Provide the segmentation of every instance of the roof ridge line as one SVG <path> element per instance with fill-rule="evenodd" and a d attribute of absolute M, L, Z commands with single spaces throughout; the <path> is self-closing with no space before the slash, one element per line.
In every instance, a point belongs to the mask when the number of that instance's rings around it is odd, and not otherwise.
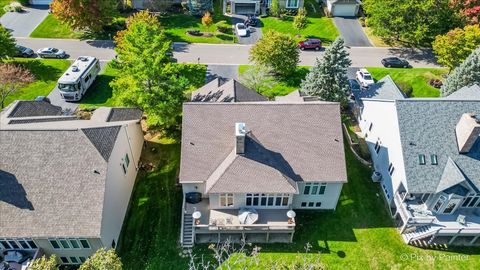
<path fill-rule="evenodd" d="M 205 193 L 207 193 L 214 187 L 218 180 L 226 171 L 237 158 L 238 156 L 236 153 L 236 149 L 234 148 L 217 167 L 209 176 L 206 180 L 205 183 Z M 214 182 L 209 185 L 209 181 L 210 183 L 211 181 L 215 181 Z"/>

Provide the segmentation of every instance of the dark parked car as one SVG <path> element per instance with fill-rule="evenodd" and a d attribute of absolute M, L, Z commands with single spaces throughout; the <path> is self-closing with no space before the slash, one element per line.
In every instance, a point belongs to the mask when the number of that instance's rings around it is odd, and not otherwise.
<path fill-rule="evenodd" d="M 307 49 L 311 49 L 320 50 L 322 47 L 322 43 L 320 39 L 316 39 L 310 38 L 312 39 L 307 39 L 298 43 L 299 48 L 302 50 Z"/>
<path fill-rule="evenodd" d="M 202 194 L 199 192 L 189 192 L 185 194 L 185 199 L 187 203 L 194 204 L 198 203 L 202 201 Z"/>
<path fill-rule="evenodd" d="M 402 68 L 407 68 L 411 67 L 408 61 L 395 57 L 388 57 L 390 58 L 385 58 L 381 60 L 382 65 L 389 68 L 391 67 Z"/>
<path fill-rule="evenodd" d="M 22 57 L 32 57 L 34 55 L 34 51 L 32 49 L 19 45 L 15 45 L 15 46 L 17 50 L 17 56 Z"/>
<path fill-rule="evenodd" d="M 255 15 L 250 15 L 252 16 L 248 16 L 248 17 L 244 22 L 244 23 L 247 27 L 251 26 L 256 27 L 259 21 Z"/>
<path fill-rule="evenodd" d="M 51 103 L 50 99 L 48 97 L 44 96 L 38 96 L 33 100 L 36 101 L 43 101 L 49 103 Z"/>

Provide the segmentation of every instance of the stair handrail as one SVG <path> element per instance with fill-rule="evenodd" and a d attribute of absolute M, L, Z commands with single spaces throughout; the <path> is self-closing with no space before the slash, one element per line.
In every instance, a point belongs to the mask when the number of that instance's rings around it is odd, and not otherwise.
<path fill-rule="evenodd" d="M 438 228 L 436 229 L 431 231 L 424 234 L 423 234 L 413 237 L 409 239 L 408 244 L 409 244 L 413 241 L 419 240 L 432 235 L 438 233 L 441 229 L 442 231 L 442 228 Z"/>
<path fill-rule="evenodd" d="M 186 202 L 185 193 L 183 192 L 182 191 L 183 195 L 182 208 L 181 223 L 180 241 L 181 246 L 183 246 L 183 242 L 184 228 L 184 217 L 187 211 L 186 210 L 186 205 L 185 200 Z"/>

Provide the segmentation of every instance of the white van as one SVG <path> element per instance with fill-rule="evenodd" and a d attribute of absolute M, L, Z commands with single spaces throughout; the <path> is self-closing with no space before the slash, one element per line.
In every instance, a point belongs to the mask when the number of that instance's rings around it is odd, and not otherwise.
<path fill-rule="evenodd" d="M 69 101 L 79 101 L 86 92 L 89 87 L 90 87 L 100 71 L 100 67 L 98 59 L 94 57 L 90 56 L 80 56 L 68 69 L 60 78 L 58 81 L 58 88 L 61 96 L 64 100 Z"/>

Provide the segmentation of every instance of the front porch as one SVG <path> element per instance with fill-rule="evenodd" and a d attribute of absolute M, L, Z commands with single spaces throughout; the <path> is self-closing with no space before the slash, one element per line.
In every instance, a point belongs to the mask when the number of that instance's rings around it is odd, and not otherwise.
<path fill-rule="evenodd" d="M 258 215 L 258 219 L 253 225 L 241 224 L 238 217 L 238 213 L 239 209 L 210 209 L 210 204 L 209 199 L 203 199 L 200 203 L 194 204 L 185 203 L 184 219 L 188 219 L 196 211 L 201 212 L 201 217 L 196 220 L 192 220 L 192 243 L 198 243 L 221 242 L 229 239 L 233 242 L 239 242 L 243 239 L 250 243 L 271 243 L 278 242 L 287 243 L 292 242 L 295 228 L 295 220 L 287 218 L 287 213 L 290 209 L 256 209 Z"/>
<path fill-rule="evenodd" d="M 432 243 L 454 245 L 480 245 L 480 211 L 475 208 L 460 208 L 451 214 L 441 214 L 428 210 L 422 198 L 416 198 L 412 199 L 405 194 L 395 193 L 394 200 L 396 210 L 392 217 L 398 221 L 400 233 L 407 244 L 420 240 L 426 240 L 428 244 Z"/>

